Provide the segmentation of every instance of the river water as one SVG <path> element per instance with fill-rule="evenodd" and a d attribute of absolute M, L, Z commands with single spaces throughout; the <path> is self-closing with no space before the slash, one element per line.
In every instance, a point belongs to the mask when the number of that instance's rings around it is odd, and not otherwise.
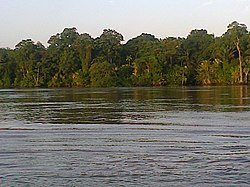
<path fill-rule="evenodd" d="M 0 186 L 250 186 L 250 87 L 244 86 L 231 87 L 137 88 L 85 89 L 54 89 L 0 90 Z"/>

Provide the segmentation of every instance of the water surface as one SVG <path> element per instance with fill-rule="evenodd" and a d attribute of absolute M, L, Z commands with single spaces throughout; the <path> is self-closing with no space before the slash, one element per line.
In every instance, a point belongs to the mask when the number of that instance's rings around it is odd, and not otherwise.
<path fill-rule="evenodd" d="M 250 88 L 246 86 L 233 87 L 138 88 L 86 89 L 38 89 L 16 90 L 0 90 L 0 186 L 250 186 Z"/>

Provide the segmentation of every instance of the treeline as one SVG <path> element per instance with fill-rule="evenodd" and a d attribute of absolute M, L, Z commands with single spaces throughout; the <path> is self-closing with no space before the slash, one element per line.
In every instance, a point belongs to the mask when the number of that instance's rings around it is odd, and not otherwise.
<path fill-rule="evenodd" d="M 75 28 L 65 28 L 62 33 L 51 36 L 48 42 L 48 47 L 45 47 L 41 42 L 35 43 L 30 39 L 24 40 L 17 44 L 14 49 L 0 48 L 0 87 L 4 88 L 19 87 L 83 87 L 148 86 L 183 85 L 216 85 L 239 84 L 247 84 L 249 80 L 250 60 L 250 35 L 245 24 L 241 24 L 235 21 L 228 25 L 227 31 L 221 37 L 216 37 L 205 30 L 192 30 L 186 38 L 179 38 L 169 37 L 165 39 L 159 39 L 152 35 L 144 33 L 139 36 L 129 40 L 126 44 L 122 43 L 123 39 L 123 35 L 114 30 L 108 29 L 104 30 L 100 37 L 93 38 L 88 34 L 79 34 Z"/>

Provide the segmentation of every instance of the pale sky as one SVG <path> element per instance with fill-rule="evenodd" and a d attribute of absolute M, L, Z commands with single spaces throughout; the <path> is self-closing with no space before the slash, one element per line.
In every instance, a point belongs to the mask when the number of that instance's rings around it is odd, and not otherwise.
<path fill-rule="evenodd" d="M 170 36 L 179 37 L 186 37 L 192 29 L 207 29 L 209 33 L 213 33 L 217 36 L 222 35 L 227 29 L 227 25 L 233 21 L 246 24 L 250 29 L 250 0 L 0 0 L 0 47 L 8 47 L 12 48 L 23 39 L 30 38 L 36 42 L 41 41 L 46 47 L 49 37 L 57 33 L 61 33 L 64 28 L 69 27 L 76 27 L 79 33 L 88 33 L 93 37 L 100 36 L 104 28 L 109 28 L 114 29 L 122 34 L 127 40 L 137 36 L 144 32 L 152 34 L 159 38 L 165 38 Z"/>

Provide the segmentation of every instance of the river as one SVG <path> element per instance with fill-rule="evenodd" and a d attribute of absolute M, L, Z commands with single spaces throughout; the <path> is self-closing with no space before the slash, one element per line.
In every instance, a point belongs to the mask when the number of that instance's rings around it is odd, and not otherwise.
<path fill-rule="evenodd" d="M 250 186 L 250 87 L 244 86 L 236 86 L 234 87 L 185 87 L 147 88 L 59 89 L 0 89 L 0 186 L 156 186 Z"/>

